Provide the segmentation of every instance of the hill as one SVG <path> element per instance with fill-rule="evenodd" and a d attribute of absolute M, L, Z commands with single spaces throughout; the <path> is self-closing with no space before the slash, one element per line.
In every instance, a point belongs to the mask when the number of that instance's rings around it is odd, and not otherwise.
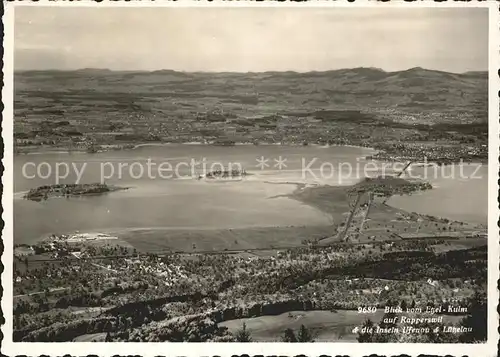
<path fill-rule="evenodd" d="M 23 139 L 38 144 L 36 137 L 43 137 L 47 145 L 58 145 L 73 134 L 91 135 L 96 144 L 105 144 L 112 134 L 120 135 L 119 140 L 128 142 L 213 140 L 232 136 L 232 141 L 297 142 L 326 142 L 339 139 L 330 131 L 337 131 L 339 123 L 333 116 L 328 124 L 320 125 L 315 114 L 319 112 L 338 112 L 343 119 L 340 129 L 348 133 L 358 131 L 356 120 L 362 117 L 362 122 L 391 127 L 394 122 L 409 125 L 458 124 L 487 123 L 488 85 L 487 72 L 469 72 L 461 74 L 415 68 L 390 73 L 376 68 L 357 68 L 305 73 L 287 72 L 240 73 L 191 73 L 168 70 L 120 72 L 91 68 L 74 71 L 24 71 L 15 73 L 15 132 Z M 68 120 L 69 126 L 55 130 L 50 123 Z M 296 127 L 309 127 L 305 136 Z M 396 137 L 404 136 L 403 128 L 399 127 Z M 373 137 L 373 132 L 367 132 L 360 139 Z M 350 142 L 356 138 L 347 134 L 346 139 Z M 346 119 L 344 111 L 350 113 Z"/>
<path fill-rule="evenodd" d="M 52 96 L 60 95 L 60 101 L 82 98 L 103 100 L 108 99 L 110 103 L 128 100 L 145 107 L 149 104 L 155 109 L 161 110 L 161 106 L 167 103 L 174 105 L 180 99 L 195 99 L 209 106 L 232 104 L 234 100 L 249 105 L 244 99 L 254 98 L 257 105 L 270 105 L 279 110 L 279 103 L 287 103 L 286 108 L 303 109 L 309 107 L 328 109 L 341 109 L 394 108 L 403 107 L 407 110 L 415 109 L 422 110 L 438 107 L 441 112 L 463 110 L 470 106 L 479 107 L 486 112 L 487 84 L 487 72 L 470 72 L 459 74 L 416 68 L 395 72 L 387 72 L 374 68 L 355 68 L 320 72 L 297 73 L 293 72 L 234 73 L 191 73 L 163 70 L 148 72 L 117 72 L 99 69 L 85 69 L 74 71 L 35 71 L 15 72 L 16 96 L 21 97 L 48 99 Z M 21 107 L 30 105 L 22 100 L 16 103 Z M 115 98 L 107 98 L 115 92 Z"/>

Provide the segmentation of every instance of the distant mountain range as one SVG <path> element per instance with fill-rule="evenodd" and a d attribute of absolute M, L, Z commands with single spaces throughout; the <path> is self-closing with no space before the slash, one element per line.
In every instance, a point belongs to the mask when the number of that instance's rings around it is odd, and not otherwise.
<path fill-rule="evenodd" d="M 417 67 L 402 71 L 387 72 L 377 68 L 366 67 L 318 72 L 275 72 L 243 73 L 179 72 L 171 70 L 143 71 L 118 71 L 90 68 L 72 71 L 20 71 L 15 73 L 16 102 L 19 108 L 32 106 L 27 101 L 38 98 L 54 99 L 67 113 L 71 113 L 76 102 L 80 100 L 78 106 L 97 108 L 95 103 L 101 103 L 102 110 L 107 110 L 103 103 L 131 103 L 139 108 L 169 113 L 181 111 L 187 113 L 200 111 L 221 110 L 231 111 L 239 115 L 261 115 L 294 111 L 339 110 L 358 110 L 374 113 L 385 113 L 389 111 L 414 115 L 416 121 L 454 121 L 457 116 L 457 122 L 487 122 L 488 84 L 488 73 L 477 71 L 458 74 Z M 425 119 L 421 114 L 434 117 Z"/>
<path fill-rule="evenodd" d="M 438 90 L 456 89 L 470 92 L 487 90 L 488 71 L 477 71 L 465 72 L 460 74 L 421 68 L 417 67 L 401 71 L 387 72 L 379 68 L 361 67 L 349 69 L 342 69 L 326 71 L 300 72 L 287 71 L 283 72 L 250 72 L 246 73 L 232 72 L 180 72 L 172 70 L 138 71 L 114 71 L 107 69 L 88 68 L 71 71 L 47 70 L 41 71 L 37 70 L 16 72 L 16 77 L 26 79 L 31 77 L 34 81 L 38 77 L 51 77 L 55 81 L 67 79 L 74 77 L 82 80 L 102 77 L 116 80 L 121 77 L 126 82 L 135 79 L 139 85 L 141 82 L 152 83 L 151 77 L 157 77 L 154 83 L 173 80 L 190 80 L 195 82 L 200 79 L 206 82 L 207 79 L 221 79 L 225 78 L 233 80 L 241 79 L 247 84 L 255 80 L 261 83 L 281 82 L 285 88 L 292 84 L 300 85 L 302 83 L 317 84 L 319 89 L 342 90 L 351 89 L 355 91 L 366 89 L 385 91 L 402 91 L 417 92 L 423 88 Z"/>
<path fill-rule="evenodd" d="M 444 74 L 461 75 L 478 75 L 480 76 L 487 75 L 488 71 L 469 71 L 461 73 L 450 72 L 437 70 L 427 69 L 420 67 L 414 67 L 406 70 L 396 71 L 386 71 L 380 68 L 374 67 L 355 67 L 353 68 L 349 68 L 335 69 L 323 71 L 311 71 L 307 72 L 287 71 L 240 72 L 228 72 L 222 71 L 218 72 L 212 71 L 180 71 L 168 69 L 154 70 L 114 70 L 106 68 L 84 68 L 72 70 L 44 69 L 46 70 L 31 70 L 27 69 L 15 71 L 19 73 L 34 72 L 69 72 L 92 73 L 152 73 L 150 74 L 169 73 L 171 74 L 176 73 L 180 74 L 187 73 L 209 73 L 244 74 L 255 73 L 278 74 L 315 74 L 338 73 L 348 73 L 348 72 L 369 74 L 384 73 L 388 75 L 406 72 L 407 73 L 415 73 L 415 74 L 428 72 Z"/>

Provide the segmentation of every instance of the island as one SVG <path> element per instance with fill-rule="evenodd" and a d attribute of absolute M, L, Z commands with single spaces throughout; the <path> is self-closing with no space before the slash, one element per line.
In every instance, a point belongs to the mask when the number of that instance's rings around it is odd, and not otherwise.
<path fill-rule="evenodd" d="M 230 170 L 217 170 L 211 171 L 204 175 L 200 175 L 199 174 L 198 179 L 208 179 L 212 180 L 216 179 L 235 180 L 240 180 L 248 175 L 252 175 L 246 172 L 246 170 L 242 169 L 243 170 L 236 169 L 232 169 Z"/>
<path fill-rule="evenodd" d="M 98 195 L 111 192 L 128 189 L 128 187 L 123 187 L 108 185 L 105 183 L 93 183 L 89 184 L 63 184 L 45 185 L 29 190 L 24 196 L 25 199 L 39 202 L 51 198 L 90 195 Z"/>

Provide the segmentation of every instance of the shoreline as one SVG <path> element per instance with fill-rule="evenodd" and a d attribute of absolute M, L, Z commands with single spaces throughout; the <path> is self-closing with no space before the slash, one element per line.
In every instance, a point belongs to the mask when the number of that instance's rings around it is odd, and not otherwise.
<path fill-rule="evenodd" d="M 242 227 L 208 227 L 174 226 L 124 227 L 113 227 L 96 229 L 102 233 L 116 236 L 135 247 L 137 243 L 147 248 L 138 250 L 150 251 L 153 246 L 157 245 L 166 251 L 189 252 L 189 248 L 180 248 L 175 239 L 189 240 L 188 245 L 195 241 L 200 248 L 204 245 L 203 240 L 215 240 L 217 250 L 230 252 L 234 250 L 257 249 L 285 249 L 303 245 L 300 241 L 308 238 L 317 239 L 322 237 L 339 224 L 345 221 L 346 215 L 350 210 L 347 194 L 348 188 L 356 185 L 344 186 L 323 185 L 289 181 L 283 182 L 274 182 L 264 181 L 265 184 L 290 186 L 290 192 L 268 197 L 269 198 L 284 198 L 291 199 L 308 206 L 327 216 L 331 223 L 322 225 L 315 224 L 289 225 L 253 225 Z M 438 221 L 448 220 L 452 222 L 461 222 L 453 219 L 407 211 L 391 204 L 389 199 L 387 203 L 377 204 L 377 211 L 389 213 L 387 224 L 393 216 L 398 215 L 410 216 L 415 214 L 426 219 Z M 468 226 L 482 227 L 481 223 L 462 221 Z M 233 246 L 234 240 L 240 240 L 244 245 Z M 37 244 L 42 241 L 42 237 L 33 240 L 32 244 Z M 279 236 L 280 245 L 273 244 L 273 240 Z M 295 236 L 293 240 L 285 239 L 287 235 Z M 259 236 L 254 243 L 250 238 L 254 236 Z M 75 230 L 71 232 L 64 232 L 61 234 L 75 234 Z M 202 249 L 206 253 L 212 249 Z M 78 234 L 89 233 L 85 231 Z M 324 199 L 326 194 L 329 199 Z M 332 236 L 327 239 L 332 240 Z M 151 239 L 150 244 L 147 239 Z"/>
<path fill-rule="evenodd" d="M 334 215 L 339 213 L 337 212 L 333 211 L 321 203 L 321 197 L 309 199 L 311 198 L 309 196 L 303 197 L 305 191 L 309 190 L 309 191 L 317 189 L 322 190 L 329 190 L 332 197 L 336 194 L 342 194 L 351 187 L 355 186 L 356 184 L 348 186 L 317 185 L 297 182 L 269 183 L 274 184 L 296 184 L 296 189 L 291 193 L 274 196 L 271 198 L 283 197 L 292 199 L 317 209 L 326 214 L 330 215 L 333 221 L 335 221 Z M 461 222 L 467 225 L 473 225 L 479 227 L 486 228 L 484 223 L 469 221 L 457 220 L 450 217 L 437 216 L 418 212 L 411 212 L 391 204 L 390 199 L 399 195 L 395 194 L 389 197 L 386 203 L 382 203 L 381 205 L 396 211 L 397 213 L 410 215 L 415 214 L 422 217 L 435 219 L 439 221 L 443 220 L 447 220 L 451 222 Z M 339 212 L 342 217 L 348 211 L 344 212 Z M 425 192 L 433 190 L 427 190 L 423 191 L 417 191 L 420 192 Z M 412 196 L 411 194 L 406 196 Z M 359 182 L 363 180 L 362 178 Z"/>
<path fill-rule="evenodd" d="M 90 153 L 83 149 L 71 150 L 53 147 L 35 148 L 31 148 L 24 152 L 15 152 L 13 157 L 27 155 L 68 155 L 99 154 L 117 151 L 125 151 L 132 152 L 140 148 L 178 146 L 217 147 L 248 147 L 252 146 L 261 147 L 290 147 L 294 148 L 299 147 L 310 147 L 322 149 L 326 149 L 338 147 L 344 147 L 370 151 L 363 158 L 369 162 L 390 163 L 390 164 L 399 163 L 404 163 L 412 161 L 411 166 L 422 167 L 434 167 L 436 166 L 434 161 L 410 160 L 412 159 L 398 160 L 386 160 L 370 157 L 384 151 L 370 146 L 363 146 L 347 144 L 343 145 L 336 144 L 334 145 L 328 145 L 312 143 L 307 145 L 288 143 L 272 143 L 262 142 L 258 144 L 243 142 L 232 145 L 219 145 L 212 143 L 206 143 L 194 141 L 190 142 L 175 143 L 171 142 L 151 143 L 123 144 L 131 147 L 121 147 L 121 145 L 109 145 L 103 150 L 92 153 Z M 468 160 L 460 159 L 462 161 L 445 163 L 436 167 L 468 165 L 479 165 L 488 166 L 488 159 L 483 159 Z"/>
<path fill-rule="evenodd" d="M 338 147 L 345 147 L 370 150 L 377 154 L 380 151 L 372 147 L 353 145 L 325 145 L 313 143 L 307 145 L 288 143 L 275 143 L 259 142 L 258 144 L 242 142 L 231 145 L 219 145 L 212 143 L 206 143 L 193 141 L 193 142 L 172 143 L 174 142 L 153 143 L 123 144 L 126 145 L 133 145 L 130 147 L 121 147 L 121 145 L 102 145 L 106 149 L 94 153 L 90 153 L 83 149 L 79 149 L 71 150 L 66 148 L 52 147 L 42 147 L 30 148 L 23 152 L 15 152 L 13 156 L 30 155 L 57 154 L 94 154 L 117 151 L 132 151 L 144 147 L 184 146 L 182 145 L 193 146 L 233 147 L 238 146 L 272 146 L 305 147 L 327 148 Z"/>

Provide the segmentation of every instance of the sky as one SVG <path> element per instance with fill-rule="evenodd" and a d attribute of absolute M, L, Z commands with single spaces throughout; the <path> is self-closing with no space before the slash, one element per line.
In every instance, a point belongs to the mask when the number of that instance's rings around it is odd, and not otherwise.
<path fill-rule="evenodd" d="M 488 10 L 484 8 L 295 8 L 130 8 L 16 7 L 15 12 L 15 44 L 14 57 L 16 70 L 37 69 L 53 69 L 66 70 L 84 68 L 106 68 L 114 70 L 148 70 L 169 69 L 183 71 L 232 71 L 236 72 L 291 71 L 304 72 L 359 67 L 377 67 L 390 72 L 417 67 L 460 73 L 464 71 L 488 70 Z"/>

